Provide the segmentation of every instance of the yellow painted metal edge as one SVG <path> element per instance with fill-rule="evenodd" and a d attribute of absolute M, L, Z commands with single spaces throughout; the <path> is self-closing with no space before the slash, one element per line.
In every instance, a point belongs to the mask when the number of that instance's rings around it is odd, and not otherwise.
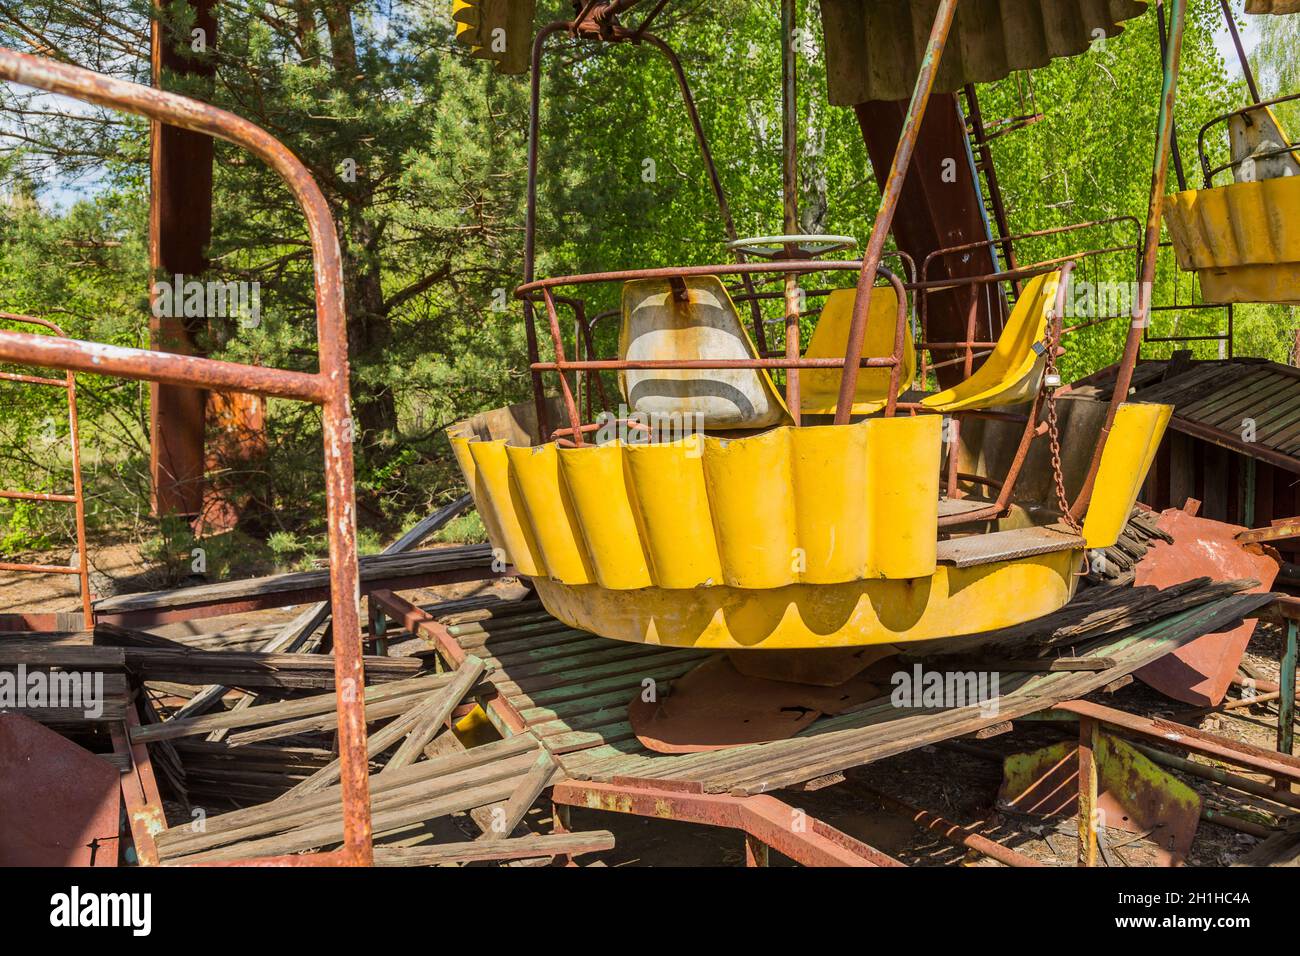
<path fill-rule="evenodd" d="M 1033 277 L 1023 289 L 992 353 L 971 376 L 953 387 L 922 399 L 922 404 L 934 410 L 946 412 L 1014 404 L 1029 400 L 1038 388 L 1046 358 L 1032 347 L 1044 338 L 1049 314 L 1054 306 L 1061 275 L 1059 270 Z"/>
<path fill-rule="evenodd" d="M 1182 270 L 1229 270 L 1250 266 L 1259 267 L 1241 293 L 1259 296 L 1252 299 L 1214 297 L 1212 301 L 1278 301 L 1267 277 L 1273 274 L 1280 282 L 1293 281 L 1300 266 L 1300 177 L 1282 177 L 1175 193 L 1164 198 L 1164 217 Z"/>
<path fill-rule="evenodd" d="M 1107 439 L 1083 526 L 1083 534 L 1088 548 L 1104 548 L 1115 544 L 1131 513 L 1172 414 L 1173 405 L 1126 403 L 1119 406 L 1114 423 Z"/>
<path fill-rule="evenodd" d="M 961 634 L 979 633 L 1032 620 L 1061 608 L 1074 594 L 1082 551 L 1070 550 L 964 569 L 940 565 L 932 576 L 908 580 L 871 580 L 828 585 L 798 584 L 762 591 L 727 587 L 681 590 L 650 588 L 617 593 L 594 586 L 571 586 L 549 580 L 537 580 L 537 591 L 548 612 L 573 627 L 621 641 L 722 650 L 836 648 L 943 638 Z"/>
<path fill-rule="evenodd" d="M 628 445 L 617 442 L 578 448 L 507 448 L 505 442 L 453 439 L 453 446 L 491 538 L 524 574 L 541 574 L 571 585 L 595 583 L 614 590 L 727 586 L 761 591 L 797 583 L 831 583 L 870 578 L 916 578 L 932 574 L 936 563 L 941 420 L 937 415 L 868 420 L 847 426 L 784 427 L 737 439 L 697 436 L 675 443 Z"/>

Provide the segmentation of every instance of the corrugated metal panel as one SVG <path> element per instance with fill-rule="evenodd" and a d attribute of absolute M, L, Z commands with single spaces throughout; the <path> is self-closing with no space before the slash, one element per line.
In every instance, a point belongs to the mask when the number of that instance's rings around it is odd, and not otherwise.
<path fill-rule="evenodd" d="M 1133 379 L 1137 394 L 1129 400 L 1174 404 L 1173 428 L 1217 439 L 1249 456 L 1260 450 L 1300 460 L 1300 369 L 1256 359 L 1194 362 L 1187 369 L 1166 378 L 1167 362 L 1141 363 Z"/>
<path fill-rule="evenodd" d="M 945 50 L 935 87 L 937 92 L 955 92 L 969 82 L 993 82 L 1017 70 L 1043 67 L 1054 58 L 1084 53 L 1101 29 L 1108 38 L 1123 32 L 1120 23 L 1144 12 L 1148 4 L 1134 0 L 965 0 L 958 8 L 953 32 Z M 909 97 L 940 0 L 821 0 L 830 101 L 838 106 L 876 100 L 903 100 Z"/>
<path fill-rule="evenodd" d="M 1246 0 L 1245 13 L 1260 15 L 1265 14 L 1282 15 L 1300 12 L 1300 0 Z"/>

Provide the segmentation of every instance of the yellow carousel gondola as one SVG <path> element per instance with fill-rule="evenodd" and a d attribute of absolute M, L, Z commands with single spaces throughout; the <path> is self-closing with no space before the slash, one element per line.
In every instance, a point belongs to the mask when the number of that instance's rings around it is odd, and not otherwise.
<path fill-rule="evenodd" d="M 787 235 L 731 243 L 737 263 L 536 279 L 530 254 L 519 290 L 530 326 L 540 314 L 555 354 L 549 362 L 531 345 L 534 404 L 477 417 L 450 430 L 454 452 L 494 546 L 534 588 L 549 613 L 572 626 L 617 640 L 748 653 L 866 648 L 991 631 L 1055 612 L 1074 595 L 1085 551 L 1113 545 L 1128 518 L 1169 419 L 1169 406 L 1115 402 L 1073 422 L 1070 436 L 1087 454 L 1055 455 L 1055 370 L 1070 265 L 1052 264 L 978 278 L 990 284 L 1026 280 L 988 359 L 963 381 L 929 396 L 914 390 L 917 341 L 908 317 L 919 290 L 915 275 L 900 277 L 880 263 L 899 194 L 887 189 L 863 260 L 826 259 L 852 239 L 797 235 L 792 195 L 785 198 Z M 579 357 L 569 358 L 559 313 L 597 283 L 620 286 L 618 357 L 598 359 L 581 334 L 570 342 Z M 914 140 L 956 6 L 944 0 L 918 71 L 904 141 Z M 806 351 L 799 344 L 800 279 L 848 271 L 859 285 L 829 293 Z M 980 415 L 1009 429 L 998 450 L 969 446 L 949 456 L 947 419 Z M 770 278 L 784 281 L 785 350 L 766 349 L 755 283 Z M 617 372 L 623 410 L 600 417 L 584 416 L 570 379 L 585 380 L 590 394 L 608 372 Z M 988 64 L 948 66 L 945 82 L 960 85 Z M 1143 5 L 1113 2 L 1109 36 Z M 605 20 L 603 40 L 653 37 Z M 961 493 L 953 496 L 940 478 L 945 465 L 960 471 Z M 536 189 L 529 188 L 529 237 L 536 223 Z M 570 33 L 595 39 L 596 29 L 576 23 Z M 541 383 L 553 375 L 560 393 L 548 398 Z M 1016 49 L 1016 57 L 1033 64 L 1041 51 Z M 534 164 L 539 107 L 534 88 Z M 753 314 L 751 336 L 742 308 Z M 979 30 L 978 17 L 960 28 Z"/>
<path fill-rule="evenodd" d="M 1202 189 L 1183 189 L 1165 198 L 1164 217 L 1181 269 L 1197 274 L 1203 301 L 1222 304 L 1260 302 L 1300 305 L 1300 146 L 1289 134 L 1272 107 L 1300 99 L 1300 92 L 1262 100 L 1249 65 L 1230 16 L 1227 24 L 1239 52 L 1252 104 L 1210 120 L 1200 128 L 1197 146 L 1204 182 Z M 1230 156 L 1227 162 L 1213 167 L 1206 154 L 1206 134 L 1222 125 L 1227 128 Z M 1296 13 L 1297 4 L 1288 0 L 1259 0 L 1247 4 L 1246 13 L 1279 15 Z M 1215 176 L 1231 172 L 1233 182 L 1215 186 Z"/>

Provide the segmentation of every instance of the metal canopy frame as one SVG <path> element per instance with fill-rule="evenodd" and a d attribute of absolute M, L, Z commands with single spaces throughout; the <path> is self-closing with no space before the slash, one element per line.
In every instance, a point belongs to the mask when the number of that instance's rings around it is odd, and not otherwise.
<path fill-rule="evenodd" d="M 305 166 L 280 142 L 250 121 L 195 100 L 7 49 L 0 49 L 0 79 L 136 115 L 232 142 L 266 162 L 286 183 L 306 218 L 313 256 L 317 315 L 319 371 L 311 373 L 244 365 L 203 358 L 0 330 L 0 361 L 186 386 L 217 388 L 308 402 L 322 407 L 328 530 L 344 839 L 341 849 L 313 857 L 311 863 L 369 865 L 372 861 L 365 723 L 361 694 L 348 692 L 364 685 L 361 642 L 351 417 L 342 266 L 334 222 L 326 200 Z"/>
<path fill-rule="evenodd" d="M 525 281 L 515 292 L 524 302 L 531 375 L 542 438 L 570 439 L 578 446 L 595 426 L 582 424 L 580 393 L 576 396 L 567 375 L 636 368 L 755 368 L 787 370 L 786 401 L 798 426 L 799 368 L 843 368 L 834 423 L 849 423 L 860 368 L 891 367 L 890 398 L 882 413 L 891 417 L 902 407 L 911 415 L 923 411 L 914 405 L 900 406 L 896 399 L 903 358 L 906 296 L 902 282 L 880 264 L 941 60 L 955 17 L 958 0 L 940 0 L 865 253 L 859 262 L 812 262 L 794 258 L 796 251 L 788 244 L 785 259 L 762 263 L 633 270 L 537 280 L 535 274 L 537 179 L 542 54 L 547 37 L 562 31 L 590 40 L 639 42 L 648 36 L 644 23 L 634 31 L 618 26 L 616 15 L 635 6 L 638 0 L 588 0 L 576 20 L 551 23 L 537 34 L 532 56 L 528 196 L 525 247 Z M 779 272 L 785 280 L 786 355 L 769 358 L 762 337 L 763 322 L 755 322 L 761 358 L 750 360 L 680 360 L 632 363 L 625 361 L 566 358 L 556 302 L 563 301 L 551 291 L 558 287 L 646 278 L 679 280 L 691 276 L 740 275 L 752 297 L 751 277 L 762 272 Z M 1186 0 L 1168 0 L 1171 11 L 1167 34 L 1162 28 L 1162 86 L 1147 215 L 1138 261 L 1139 290 L 1119 367 L 1118 380 L 1080 490 L 1072 503 L 1060 496 L 1065 522 L 1078 525 L 1087 509 L 1104 449 L 1120 405 L 1124 401 L 1151 315 L 1151 295 L 1159 251 L 1163 195 L 1171 152 L 1175 149 L 1173 113 L 1186 16 Z M 857 268 L 858 274 L 855 302 L 844 359 L 800 359 L 797 347 L 798 312 L 794 304 L 799 274 Z M 891 355 L 862 358 L 873 287 L 881 276 L 894 285 L 900 300 L 900 318 Z M 796 80 L 792 55 L 783 49 L 783 138 L 786 232 L 793 233 L 796 147 L 791 121 Z M 731 223 L 730 213 L 680 63 L 673 58 L 678 77 L 725 222 Z M 552 430 L 547 421 L 541 373 L 557 372 L 570 427 Z M 1036 421 L 1041 395 L 1028 419 L 1015 461 L 997 499 L 1008 500 L 1020 463 L 1041 427 Z M 555 354 L 553 362 L 540 361 L 534 311 L 538 297 L 544 305 Z M 579 298 L 575 309 L 577 353 L 593 351 Z M 1034 273 L 1032 267 L 975 279 L 984 282 L 1023 278 Z M 1061 303 L 1058 297 L 1049 347 L 1054 353 L 1060 339 Z M 781 0 L 783 29 L 793 24 L 794 0 Z M 966 335 L 964 365 L 972 365 L 973 335 Z M 1164 25 L 1165 0 L 1159 0 L 1157 11 Z M 1067 278 L 1074 258 L 1063 263 Z M 950 491 L 958 476 L 949 474 Z M 985 244 L 993 247 L 1005 244 L 998 240 Z M 667 4 L 659 2 L 654 16 Z"/>
<path fill-rule="evenodd" d="M 664 42 L 645 32 L 649 21 L 667 5 L 661 0 L 635 30 L 619 26 L 617 16 L 637 5 L 640 0 L 588 0 L 575 20 L 553 22 L 538 32 L 533 48 L 524 282 L 515 291 L 524 303 L 531 377 L 543 440 L 568 436 L 578 446 L 594 426 L 582 424 L 580 395 L 569 384 L 568 375 L 635 368 L 756 368 L 788 370 L 786 398 L 798 425 L 798 370 L 804 368 L 843 368 L 834 423 L 848 423 L 860 368 L 891 367 L 891 394 L 896 393 L 904 343 L 901 323 L 890 356 L 862 358 L 871 294 L 880 277 L 892 283 L 904 300 L 903 284 L 880 264 L 940 63 L 954 21 L 958 0 L 940 0 L 865 253 L 859 261 L 812 262 L 795 258 L 796 252 L 787 246 L 787 258 L 764 263 L 630 270 L 538 280 L 535 276 L 538 154 L 542 55 L 547 38 L 564 30 L 578 38 L 610 42 L 651 42 L 671 58 L 729 235 L 734 236 L 734 225 L 684 73 Z M 556 287 L 647 278 L 679 279 L 691 276 L 739 276 L 745 284 L 746 298 L 757 308 L 752 276 L 766 272 L 779 273 L 785 281 L 786 355 L 774 357 L 765 346 L 762 320 L 754 321 L 761 358 L 752 360 L 690 360 L 638 363 L 590 358 L 570 361 L 565 354 L 557 303 L 573 306 L 577 320 L 574 340 L 579 354 L 594 354 L 581 300 L 554 294 Z M 1186 0 L 1167 0 L 1172 12 L 1162 58 L 1162 89 L 1147 216 L 1137 263 L 1141 292 L 1135 304 L 1120 366 L 1120 385 L 1112 399 L 1080 493 L 1068 509 L 1067 520 L 1079 521 L 1088 505 L 1106 441 L 1132 375 L 1151 312 L 1150 294 L 1156 266 L 1166 170 L 1174 145 L 1172 115 L 1186 15 Z M 857 294 L 844 359 L 803 359 L 797 355 L 797 314 L 790 305 L 799 274 L 858 269 Z M 792 56 L 783 49 L 783 130 L 786 232 L 793 232 L 795 145 L 790 127 L 796 78 Z M 570 427 L 552 430 L 545 414 L 543 372 L 557 373 Z M 541 361 L 533 307 L 540 301 L 544 307 L 555 353 L 554 362 Z M 1014 269 L 980 281 L 1015 280 L 1035 273 L 1033 269 Z M 782 0 L 782 23 L 788 28 L 793 21 L 794 0 Z M 901 406 L 912 415 L 921 410 L 890 401 L 882 413 L 891 417 Z M 1160 1 L 1158 11 L 1163 19 L 1165 0 Z M 1004 238 L 988 244 L 1005 247 Z M 912 288 L 925 289 L 924 280 Z"/>
<path fill-rule="evenodd" d="M 551 288 L 597 281 L 624 281 L 636 278 L 679 278 L 689 275 L 739 275 L 750 297 L 755 296 L 752 274 L 771 271 L 783 273 L 784 285 L 786 340 L 785 358 L 722 363 L 708 360 L 654 363 L 656 368 L 703 368 L 746 367 L 787 369 L 786 402 L 798 424 L 799 393 L 798 370 L 805 367 L 843 367 L 837 424 L 848 423 L 859 367 L 891 367 L 890 395 L 896 394 L 902 367 L 906 297 L 901 281 L 881 265 L 885 244 L 946 41 L 955 16 L 957 0 L 941 0 L 868 248 L 862 261 L 848 264 L 859 271 L 857 298 L 844 359 L 813 366 L 799 357 L 797 276 L 804 272 L 844 268 L 846 263 L 826 262 L 809 269 L 794 243 L 785 243 L 786 259 L 748 266 L 736 243 L 734 224 L 681 63 L 665 42 L 646 31 L 647 23 L 667 5 L 662 0 L 635 30 L 619 26 L 616 15 L 634 7 L 640 0 L 588 0 L 574 21 L 555 21 L 539 31 L 533 45 L 531 88 L 528 192 L 525 230 L 524 281 L 515 294 L 524 301 L 527 338 L 535 402 L 543 436 L 551 434 L 545 408 L 541 372 L 557 371 L 570 422 L 565 432 L 580 446 L 584 429 L 566 372 L 628 367 L 618 364 L 567 361 Z M 709 266 L 659 270 L 637 270 L 535 281 L 536 229 L 541 66 L 546 39 L 564 30 L 579 38 L 611 42 L 650 42 L 671 61 L 731 241 L 742 267 Z M 797 136 L 794 111 L 797 77 L 789 37 L 784 36 L 782 50 L 784 226 L 787 236 L 797 232 Z M 871 290 L 879 276 L 894 285 L 900 300 L 900 322 L 891 356 L 866 359 L 861 358 Z M 535 293 L 545 302 L 556 359 L 554 363 L 541 363 L 534 315 Z M 759 353 L 768 353 L 756 297 L 750 298 Z M 781 0 L 782 29 L 788 32 L 794 23 L 795 0 Z M 893 398 L 884 411 L 888 417 L 896 412 Z"/>

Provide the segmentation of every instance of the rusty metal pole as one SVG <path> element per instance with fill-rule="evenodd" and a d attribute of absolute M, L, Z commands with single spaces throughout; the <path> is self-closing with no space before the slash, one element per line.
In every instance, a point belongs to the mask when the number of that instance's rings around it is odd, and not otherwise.
<path fill-rule="evenodd" d="M 537 199 L 538 164 L 539 156 L 541 64 L 545 42 L 553 34 L 569 28 L 570 24 L 565 21 L 555 21 L 542 28 L 534 38 L 531 56 L 527 190 L 526 197 L 524 251 L 524 283 L 528 284 L 535 279 Z M 530 299 L 523 302 L 525 317 L 526 341 L 539 435 L 548 436 L 551 430 L 548 415 L 541 372 L 534 367 L 540 360 L 534 307 Z"/>
<path fill-rule="evenodd" d="M 74 506 L 76 542 L 76 563 L 74 568 L 65 568 L 55 565 L 23 565 L 10 562 L 0 562 L 0 570 L 6 570 L 57 573 L 74 573 L 79 577 L 84 628 L 92 627 L 92 596 L 90 590 L 88 552 L 86 531 L 84 490 L 80 466 L 79 423 L 77 405 L 75 376 L 72 371 L 67 371 L 63 380 L 12 373 L 0 373 L 0 380 L 48 386 L 62 386 L 66 392 L 68 413 L 73 492 L 71 496 L 34 493 L 0 491 L 0 498 L 20 498 L 28 500 L 71 502 Z M 0 312 L 0 319 L 46 328 L 57 336 L 66 338 L 66 334 L 57 324 L 45 319 L 9 312 Z"/>
<path fill-rule="evenodd" d="M 783 231 L 786 236 L 796 236 L 800 230 L 798 211 L 797 61 L 794 38 L 796 26 L 796 0 L 782 0 L 781 11 L 783 192 Z M 800 314 L 800 294 L 797 274 L 787 273 L 784 278 L 785 355 L 787 359 L 797 360 L 801 353 L 799 318 Z M 786 371 L 786 403 L 794 424 L 801 424 L 799 370 L 789 367 Z M 798 255 L 798 244 L 791 242 L 785 245 L 785 257 L 793 259 Z"/>
<path fill-rule="evenodd" d="M 1255 77 L 1248 58 L 1245 52 L 1231 8 L 1226 0 L 1219 0 L 1226 24 L 1253 103 L 1257 104 L 1262 101 Z"/>
<path fill-rule="evenodd" d="M 84 627 L 91 628 L 93 619 L 92 596 L 90 588 L 88 550 L 83 479 L 81 473 L 79 427 L 75 375 L 69 370 L 66 374 L 68 400 L 69 434 L 72 452 L 72 470 L 76 533 L 78 552 L 77 568 L 80 585 Z"/>
<path fill-rule="evenodd" d="M 957 0 L 941 0 L 932 28 L 876 218 L 863 260 L 849 334 L 835 418 L 835 424 L 846 424 L 849 420 L 856 388 L 872 292 L 879 265 L 908 170 L 911 158 L 957 7 Z"/>
<path fill-rule="evenodd" d="M 1097 822 L 1098 778 L 1096 759 L 1096 751 L 1099 739 L 1099 722 L 1093 719 L 1081 716 L 1078 725 L 1078 834 L 1079 838 L 1078 865 L 1084 867 L 1097 866 L 1098 844 Z"/>
<path fill-rule="evenodd" d="M 968 107 L 973 138 L 980 154 L 980 162 L 984 171 L 996 227 L 1002 239 L 1001 243 L 1006 260 L 1006 270 L 1014 272 L 1018 268 L 1013 241 L 1009 238 L 1011 232 L 999 181 L 997 177 L 992 153 L 983 123 L 982 114 L 975 85 L 971 83 L 962 88 Z M 1018 297 L 1020 290 L 1020 280 L 1012 279 L 1011 285 L 1013 291 Z"/>
<path fill-rule="evenodd" d="M 1105 446 L 1119 407 L 1127 398 L 1145 330 L 1148 324 L 1159 249 L 1164 196 L 1173 138 L 1173 114 L 1186 18 L 1186 0 L 1172 0 L 1169 39 L 1163 71 L 1162 94 L 1158 117 L 1156 139 L 1137 299 L 1123 355 L 1118 366 L 1114 390 L 1086 478 L 1069 513 L 1078 521 L 1087 509 Z"/>
<path fill-rule="evenodd" d="M 1294 750 L 1294 736 L 1296 676 L 1300 622 L 1288 619 L 1285 623 L 1285 640 L 1280 662 L 1279 690 L 1280 694 L 1277 739 L 1277 749 L 1280 753 L 1292 754 Z"/>

